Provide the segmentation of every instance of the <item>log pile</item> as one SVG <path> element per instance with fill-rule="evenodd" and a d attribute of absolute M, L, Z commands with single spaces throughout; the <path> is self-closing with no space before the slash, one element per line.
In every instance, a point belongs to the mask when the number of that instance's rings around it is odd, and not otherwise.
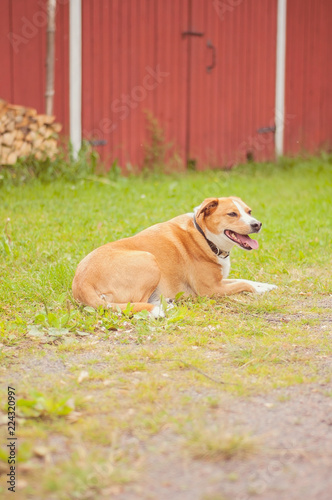
<path fill-rule="evenodd" d="M 19 158 L 24 157 L 33 156 L 37 159 L 54 158 L 58 151 L 58 134 L 62 128 L 61 123 L 55 123 L 55 117 L 49 115 L 37 114 L 36 109 L 10 104 L 0 98 L 0 165 L 14 165 Z"/>

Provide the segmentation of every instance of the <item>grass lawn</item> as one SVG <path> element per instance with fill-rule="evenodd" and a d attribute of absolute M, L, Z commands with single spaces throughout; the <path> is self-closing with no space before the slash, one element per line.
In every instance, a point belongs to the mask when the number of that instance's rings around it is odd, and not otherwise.
<path fill-rule="evenodd" d="M 59 181 L 46 185 L 35 181 L 22 186 L 5 185 L 0 190 L 0 312 L 0 402 L 0 494 L 11 499 L 5 477 L 9 470 L 7 440 L 7 385 L 16 388 L 16 429 L 18 458 L 15 499 L 25 499 L 164 498 L 160 492 L 149 496 L 142 485 L 152 457 L 168 453 L 171 444 L 174 470 L 183 459 L 192 472 L 200 464 L 242 464 L 253 456 L 266 457 L 268 439 L 253 430 L 255 425 L 241 426 L 221 410 L 247 404 L 255 398 L 275 397 L 284 406 L 293 397 L 290 388 L 313 386 L 331 401 L 331 370 L 326 369 L 332 352 L 331 335 L 332 308 L 331 245 L 332 156 L 304 160 L 282 160 L 280 165 L 249 165 L 229 171 L 210 171 L 168 176 L 157 175 L 112 179 L 94 177 L 74 183 Z M 132 235 L 153 224 L 190 211 L 207 197 L 237 195 L 253 208 L 253 215 L 263 222 L 258 251 L 246 252 L 236 247 L 232 253 L 231 276 L 276 284 L 278 289 L 265 295 L 243 294 L 221 299 L 201 297 L 180 300 L 164 319 L 152 320 L 143 312 L 134 316 L 94 310 L 77 306 L 72 299 L 71 283 L 77 264 L 91 250 L 109 241 Z M 235 498 L 232 485 L 242 484 L 248 496 L 254 493 L 233 468 L 223 480 L 225 485 L 211 493 L 208 478 L 190 498 L 172 493 L 168 498 L 215 499 Z M 157 489 L 158 476 L 149 480 Z"/>

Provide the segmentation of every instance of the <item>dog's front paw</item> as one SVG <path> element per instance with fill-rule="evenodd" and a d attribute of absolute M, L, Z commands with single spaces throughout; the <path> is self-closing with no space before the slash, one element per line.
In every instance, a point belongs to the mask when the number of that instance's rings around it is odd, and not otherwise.
<path fill-rule="evenodd" d="M 272 290 L 277 288 L 277 286 L 272 284 L 256 282 L 252 282 L 251 284 L 255 290 L 256 293 L 260 293 L 261 294 Z"/>
<path fill-rule="evenodd" d="M 152 317 L 156 319 L 159 318 L 164 318 L 165 316 L 165 312 L 161 304 L 159 305 L 155 305 L 151 311 L 150 313 Z"/>

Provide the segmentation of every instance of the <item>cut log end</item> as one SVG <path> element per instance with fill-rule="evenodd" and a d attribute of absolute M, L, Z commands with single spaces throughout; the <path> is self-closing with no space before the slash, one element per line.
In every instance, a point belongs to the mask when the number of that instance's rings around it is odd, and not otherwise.
<path fill-rule="evenodd" d="M 33 155 L 36 159 L 43 160 L 48 157 L 53 158 L 58 154 L 58 135 L 62 128 L 61 124 L 55 122 L 55 116 L 44 114 L 38 114 L 36 109 L 7 103 L 4 99 L 0 99 L 0 165 L 14 165 L 19 158 Z"/>

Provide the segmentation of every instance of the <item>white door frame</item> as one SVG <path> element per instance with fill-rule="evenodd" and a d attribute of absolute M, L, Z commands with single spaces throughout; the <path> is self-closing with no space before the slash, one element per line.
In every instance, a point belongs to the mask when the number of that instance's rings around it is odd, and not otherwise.
<path fill-rule="evenodd" d="M 82 7 L 81 0 L 70 0 L 69 5 L 69 104 L 70 126 L 70 139 L 73 150 L 74 159 L 81 147 L 82 137 Z"/>
<path fill-rule="evenodd" d="M 276 157 L 282 156 L 284 152 L 284 135 L 285 113 L 285 79 L 286 57 L 286 36 L 287 14 L 287 0 L 278 0 L 277 15 L 277 27 L 276 60 L 276 83 L 275 106 L 275 151 Z"/>

